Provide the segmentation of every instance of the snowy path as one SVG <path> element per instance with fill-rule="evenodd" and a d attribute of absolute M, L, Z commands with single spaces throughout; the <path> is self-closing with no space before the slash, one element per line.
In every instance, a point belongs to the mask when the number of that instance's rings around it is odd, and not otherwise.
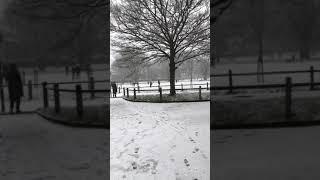
<path fill-rule="evenodd" d="M 183 180 L 209 180 L 210 158 L 210 139 L 209 121 L 210 117 L 209 108 L 209 102 L 193 103 L 171 103 L 167 104 L 147 103 L 138 103 L 128 102 L 122 99 L 110 99 L 111 107 L 111 131 L 110 135 L 111 157 L 111 179 L 115 180 L 120 179 L 130 179 L 144 180 L 161 179 L 174 180 L 178 179 Z"/>
<path fill-rule="evenodd" d="M 106 179 L 107 174 L 107 155 L 109 147 L 107 147 L 108 133 L 106 130 L 98 129 L 93 129 L 71 128 L 49 122 L 34 114 L 24 115 L 6 116 L 0 116 L 0 179 L 7 180 L 49 180 L 53 179 L 62 180 L 89 180 L 93 179 L 102 180 Z"/>
<path fill-rule="evenodd" d="M 213 154 L 214 166 L 210 166 L 214 174 L 214 180 L 236 180 L 240 179 L 251 180 L 268 180 L 315 179 L 320 179 L 320 174 L 319 170 L 320 162 L 320 158 L 319 154 L 320 150 L 320 145 L 319 141 L 320 137 L 320 127 L 313 127 L 289 128 L 272 129 L 240 130 L 219 130 L 214 132 L 211 140 L 213 144 L 213 151 L 210 152 Z"/>

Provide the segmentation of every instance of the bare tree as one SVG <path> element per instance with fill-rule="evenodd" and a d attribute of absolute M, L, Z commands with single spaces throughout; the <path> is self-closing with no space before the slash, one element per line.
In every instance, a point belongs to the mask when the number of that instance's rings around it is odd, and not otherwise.
<path fill-rule="evenodd" d="M 32 47 L 36 54 L 34 58 L 40 58 L 51 53 L 56 55 L 61 52 L 71 57 L 77 56 L 79 61 L 82 62 L 93 52 L 93 47 L 97 50 L 99 46 L 105 46 L 106 39 L 99 38 L 101 31 L 108 31 L 107 25 L 109 18 L 107 11 L 109 5 L 109 1 L 103 0 L 48 0 L 44 1 L 38 0 L 11 0 L 6 9 L 6 19 L 9 21 L 15 21 L 21 24 L 15 24 L 21 36 L 34 44 L 39 44 L 40 47 Z M 39 37 L 36 39 L 29 35 L 32 33 L 36 32 Z M 38 30 L 31 31 L 31 29 L 38 27 Z M 67 48 L 70 50 L 65 51 Z"/>
<path fill-rule="evenodd" d="M 122 48 L 126 48 L 135 51 L 143 52 L 146 56 L 140 61 L 163 62 L 169 62 L 170 80 L 170 95 L 175 95 L 175 71 L 182 63 L 201 55 L 209 53 L 209 36 L 210 28 L 208 0 L 126 0 L 119 4 L 114 4 L 112 8 L 112 13 L 114 20 L 113 30 L 119 34 L 118 39 L 114 45 Z"/>
<path fill-rule="evenodd" d="M 210 20 L 212 25 L 215 24 L 218 19 L 218 17 L 222 15 L 224 11 L 230 7 L 233 1 L 234 0 L 212 0 L 211 3 L 211 20 Z"/>
<path fill-rule="evenodd" d="M 264 82 L 264 78 L 263 71 L 264 73 L 263 62 L 263 46 L 264 26 L 264 0 L 251 0 L 250 3 L 249 19 L 251 20 L 251 26 L 253 30 L 253 33 L 255 41 L 257 42 L 258 48 L 257 69 L 257 81 L 260 82 Z"/>
<path fill-rule="evenodd" d="M 211 48 L 210 55 L 210 61 L 211 67 L 214 67 L 217 56 L 216 55 L 217 48 L 216 47 L 215 29 L 215 25 L 218 19 L 223 13 L 226 10 L 230 7 L 233 2 L 233 0 L 212 0 L 210 5 L 211 17 L 210 19 L 211 33 L 210 37 L 211 41 L 210 50 Z M 212 70 L 211 72 L 213 72 Z"/>
<path fill-rule="evenodd" d="M 310 59 L 311 44 L 314 30 L 316 26 L 317 22 L 317 10 L 319 9 L 319 5 L 318 1 L 312 0 L 304 1 L 306 0 L 285 0 L 284 2 L 286 3 L 288 10 L 288 18 L 292 28 L 295 31 L 297 39 L 300 58 L 302 60 L 306 59 Z"/>
<path fill-rule="evenodd" d="M 207 80 L 210 72 L 208 71 L 210 71 L 209 66 L 210 68 L 210 64 L 209 60 L 203 60 L 205 61 L 201 61 L 199 65 L 199 75 L 200 73 L 203 78 L 203 80 Z"/>
<path fill-rule="evenodd" d="M 117 70 L 121 72 L 122 76 L 123 76 L 126 78 L 130 78 L 136 82 L 140 79 L 140 77 L 142 74 L 142 69 L 149 66 L 149 63 L 147 62 L 141 63 L 141 59 L 143 59 L 145 58 L 143 53 L 137 51 L 133 51 L 130 49 L 122 49 L 119 54 L 120 54 L 118 58 L 113 62 L 112 66 L 113 68 L 117 68 Z"/>

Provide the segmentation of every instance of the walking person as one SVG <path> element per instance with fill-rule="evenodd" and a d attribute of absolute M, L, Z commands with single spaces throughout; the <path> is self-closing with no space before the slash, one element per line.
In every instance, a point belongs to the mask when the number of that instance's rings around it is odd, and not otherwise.
<path fill-rule="evenodd" d="M 117 96 L 117 86 L 115 82 L 112 82 L 111 86 L 112 86 L 113 97 L 116 98 Z"/>
<path fill-rule="evenodd" d="M 22 82 L 21 77 L 16 64 L 10 64 L 9 67 L 9 69 L 6 75 L 6 78 L 8 86 L 8 90 L 10 102 L 10 114 L 14 113 L 13 112 L 14 106 L 15 104 L 16 112 L 16 113 L 20 113 L 20 106 L 21 98 L 23 95 L 23 86 Z"/>

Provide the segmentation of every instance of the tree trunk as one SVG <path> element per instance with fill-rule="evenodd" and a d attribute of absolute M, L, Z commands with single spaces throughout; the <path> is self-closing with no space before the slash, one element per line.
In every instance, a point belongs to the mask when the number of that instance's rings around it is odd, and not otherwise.
<path fill-rule="evenodd" d="M 175 87 L 175 69 L 176 71 L 175 62 L 175 55 L 173 51 L 171 51 L 170 54 L 169 70 L 170 78 L 170 95 L 173 96 L 176 94 Z"/>
<path fill-rule="evenodd" d="M 263 84 L 264 80 L 264 76 L 263 72 L 264 74 L 263 59 L 263 43 L 262 39 L 260 39 L 259 44 L 259 51 L 258 60 L 257 67 L 257 71 L 258 77 L 257 75 L 258 81 L 258 82 L 262 82 Z"/>

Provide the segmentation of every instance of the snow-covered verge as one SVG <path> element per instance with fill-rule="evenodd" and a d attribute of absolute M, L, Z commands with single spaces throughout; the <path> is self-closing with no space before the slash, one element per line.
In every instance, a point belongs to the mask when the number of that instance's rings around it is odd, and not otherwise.
<path fill-rule="evenodd" d="M 108 128 L 109 126 L 109 116 L 108 111 L 109 113 L 109 107 L 106 103 L 102 105 L 93 105 L 85 106 L 83 110 L 83 114 L 82 115 L 78 115 L 77 110 L 75 107 L 65 107 L 67 106 L 61 107 L 61 108 L 59 113 L 56 113 L 54 108 L 53 107 L 49 108 L 42 108 L 37 111 L 38 114 L 47 119 L 56 122 L 70 125 L 75 126 L 96 127 Z"/>
<path fill-rule="evenodd" d="M 317 140 L 320 138 L 320 126 L 315 127 L 285 128 L 245 130 L 221 130 L 211 131 L 211 138 L 212 150 L 211 148 L 212 164 L 211 169 L 213 176 L 213 180 L 283 180 L 320 179 L 319 167 L 320 165 L 320 145 Z"/>
<path fill-rule="evenodd" d="M 211 112 L 211 117 L 213 121 L 213 126 L 219 127 L 224 126 L 239 126 L 256 124 L 260 124 L 292 122 L 311 122 L 320 121 L 320 113 L 318 109 L 320 105 L 320 91 L 301 91 L 299 92 L 294 92 L 292 98 L 292 108 L 293 116 L 289 120 L 285 118 L 285 98 L 283 93 L 252 94 L 238 95 L 218 96 L 212 97 Z"/>
<path fill-rule="evenodd" d="M 178 93 L 174 96 L 171 96 L 167 94 L 165 94 L 162 96 L 162 100 L 160 101 L 160 95 L 151 94 L 149 95 L 137 95 L 135 100 L 133 96 L 129 96 L 129 98 L 125 97 L 124 97 L 126 100 L 142 102 L 185 102 L 199 101 L 210 100 L 210 94 L 207 90 L 206 92 L 201 93 L 201 100 L 199 97 L 199 93 L 192 92 Z"/>
<path fill-rule="evenodd" d="M 23 115 L 0 116 L 0 180 L 25 180 L 29 179 L 38 180 L 42 179 L 73 180 L 87 180 L 91 179 L 98 180 L 103 180 L 107 179 L 109 172 L 109 156 L 109 132 L 104 129 L 72 128 L 52 123 L 35 114 Z"/>
<path fill-rule="evenodd" d="M 152 179 L 183 180 L 210 180 L 210 135 L 209 122 L 210 124 L 209 102 L 156 104 L 129 102 L 119 98 L 110 100 L 111 107 L 110 138 L 110 171 L 111 179 L 116 180 L 125 178 L 129 180 L 133 179 L 146 180 Z"/>

